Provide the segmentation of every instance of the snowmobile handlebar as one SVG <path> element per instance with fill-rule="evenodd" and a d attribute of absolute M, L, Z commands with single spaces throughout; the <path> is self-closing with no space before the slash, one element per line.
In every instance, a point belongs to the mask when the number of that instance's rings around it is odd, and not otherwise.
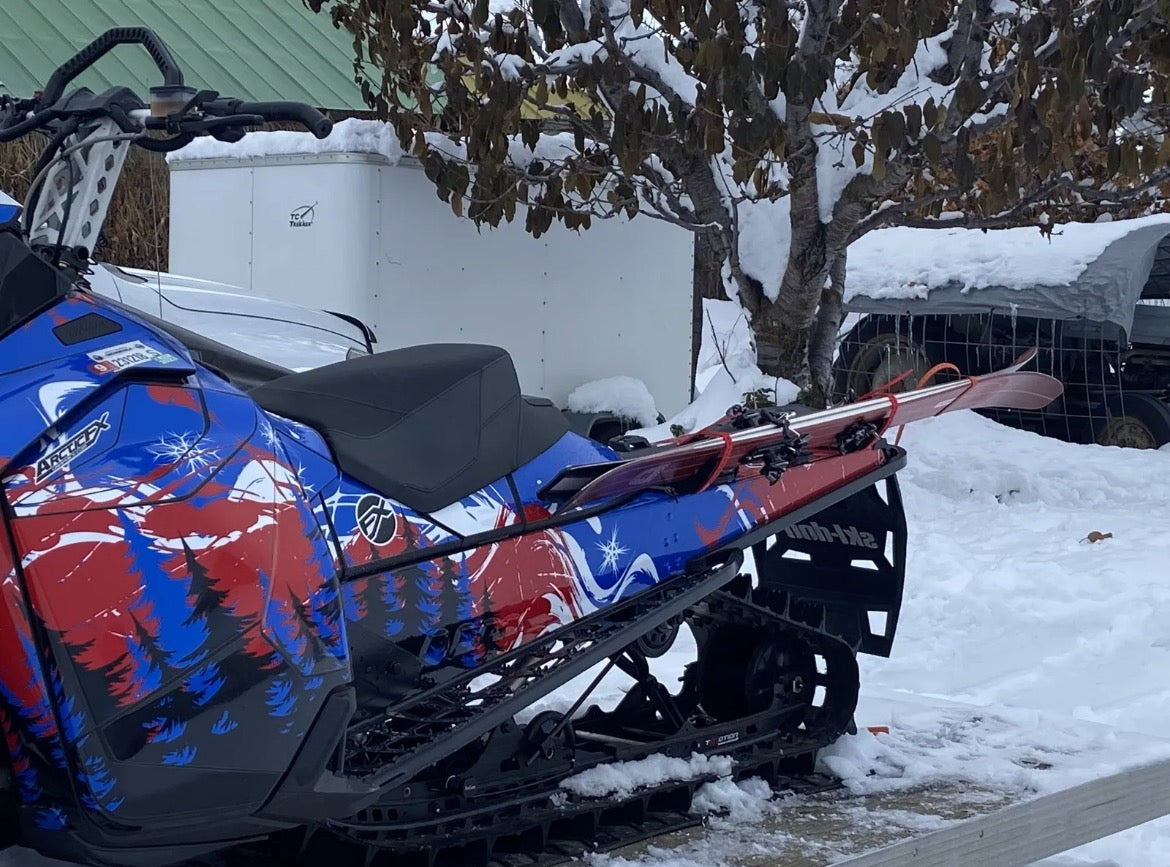
<path fill-rule="evenodd" d="M 333 123 L 318 110 L 306 104 L 288 101 L 246 102 L 236 99 L 216 99 L 204 104 L 202 108 L 207 114 L 217 117 L 236 117 L 244 115 L 256 116 L 267 122 L 290 122 L 299 123 L 318 138 L 325 138 L 332 131 Z"/>
<path fill-rule="evenodd" d="M 55 70 L 44 90 L 42 100 L 44 105 L 53 105 L 63 96 L 66 85 L 117 46 L 125 44 L 141 44 L 151 56 L 167 87 L 182 87 L 184 83 L 183 73 L 168 48 L 151 29 L 143 27 L 120 27 L 108 30 Z"/>
<path fill-rule="evenodd" d="M 332 122 L 311 105 L 288 101 L 252 102 L 222 97 L 214 90 L 199 90 L 186 84 L 182 71 L 164 42 L 146 27 L 125 27 L 108 30 L 56 69 L 42 92 L 28 98 L 0 97 L 0 142 L 13 141 L 37 130 L 47 133 L 50 141 L 35 166 L 21 217 L 21 230 L 32 249 L 79 272 L 85 268 L 98 239 L 129 149 L 124 142 L 155 152 L 172 152 L 205 135 L 228 143 L 242 140 L 248 127 L 262 126 L 265 122 L 294 122 L 321 139 L 332 131 Z M 116 86 L 98 94 L 83 86 L 66 91 L 67 86 L 115 47 L 130 44 L 141 45 L 148 51 L 164 83 L 150 87 L 148 104 L 129 87 Z M 69 220 L 77 197 L 85 198 L 85 220 Z M 45 188 L 68 190 L 65 196 L 42 197 Z"/>
<path fill-rule="evenodd" d="M 320 139 L 329 135 L 333 123 L 311 105 L 293 102 L 245 102 L 238 99 L 222 98 L 215 91 L 197 91 L 184 83 L 184 74 L 165 44 L 152 30 L 144 27 L 125 27 L 108 30 L 55 70 L 42 93 L 30 99 L 6 99 L 0 105 L 0 142 L 11 141 L 65 119 L 113 118 L 124 132 L 165 131 L 172 138 L 154 138 L 141 135 L 134 142 L 153 151 L 175 150 L 200 135 L 211 135 L 231 142 L 241 137 L 243 127 L 269 122 L 296 122 Z M 65 87 L 116 46 L 135 43 L 146 48 L 165 82 L 150 89 L 149 106 L 126 88 L 117 88 L 97 96 L 84 89 L 66 96 Z"/>

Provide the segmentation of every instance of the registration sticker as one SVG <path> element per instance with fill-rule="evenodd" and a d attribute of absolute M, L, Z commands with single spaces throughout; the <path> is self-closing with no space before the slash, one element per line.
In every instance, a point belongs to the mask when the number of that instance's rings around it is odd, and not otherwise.
<path fill-rule="evenodd" d="M 87 353 L 92 363 L 89 368 L 96 373 L 111 373 L 149 362 L 167 364 L 178 360 L 177 356 L 159 350 L 140 341 L 133 341 Z"/>

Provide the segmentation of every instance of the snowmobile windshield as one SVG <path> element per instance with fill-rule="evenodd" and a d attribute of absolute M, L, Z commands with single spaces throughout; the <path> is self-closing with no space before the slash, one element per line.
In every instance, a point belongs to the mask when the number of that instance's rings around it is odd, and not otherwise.
<path fill-rule="evenodd" d="M 64 275 L 43 259 L 35 254 L 16 233 L 0 230 L 0 338 L 50 305 L 68 291 L 69 281 Z"/>

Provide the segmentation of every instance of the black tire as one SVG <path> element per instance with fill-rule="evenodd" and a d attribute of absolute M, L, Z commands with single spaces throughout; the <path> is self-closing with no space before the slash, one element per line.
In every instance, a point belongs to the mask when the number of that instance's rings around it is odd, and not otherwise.
<path fill-rule="evenodd" d="M 925 317 L 910 318 L 887 315 L 870 315 L 865 317 L 843 338 L 834 370 L 834 400 L 850 400 L 858 398 L 895 378 L 908 368 L 913 372 L 890 388 L 891 392 L 900 393 L 914 388 L 918 380 L 938 360 L 933 360 L 927 350 L 930 327 Z"/>
<path fill-rule="evenodd" d="M 1170 443 L 1170 408 L 1148 395 L 1122 395 L 1110 400 L 1107 418 L 1097 425 L 1094 440 L 1098 445 L 1143 449 L 1156 449 Z"/>

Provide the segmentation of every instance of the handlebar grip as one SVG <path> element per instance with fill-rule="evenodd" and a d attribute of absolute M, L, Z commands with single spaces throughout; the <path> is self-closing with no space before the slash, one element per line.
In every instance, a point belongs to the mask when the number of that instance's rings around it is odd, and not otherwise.
<path fill-rule="evenodd" d="M 49 120 L 56 117 L 57 113 L 51 108 L 37 112 L 32 108 L 24 108 L 17 105 L 10 107 L 0 121 L 0 143 L 12 141 L 17 139 L 36 129 Z M 30 117 L 28 112 L 33 112 Z"/>
<path fill-rule="evenodd" d="M 146 49 L 168 86 L 182 86 L 184 82 L 182 71 L 167 47 L 154 31 L 145 27 L 118 27 L 108 30 L 55 70 L 44 89 L 42 103 L 48 107 L 61 98 L 67 85 L 114 48 L 124 44 L 139 44 Z"/>
<path fill-rule="evenodd" d="M 303 125 L 318 139 L 323 139 L 329 135 L 333 127 L 333 122 L 312 106 L 303 103 L 287 101 L 271 101 L 269 102 L 239 102 L 232 105 L 231 114 L 248 114 L 257 115 L 273 122 L 294 122 Z"/>

